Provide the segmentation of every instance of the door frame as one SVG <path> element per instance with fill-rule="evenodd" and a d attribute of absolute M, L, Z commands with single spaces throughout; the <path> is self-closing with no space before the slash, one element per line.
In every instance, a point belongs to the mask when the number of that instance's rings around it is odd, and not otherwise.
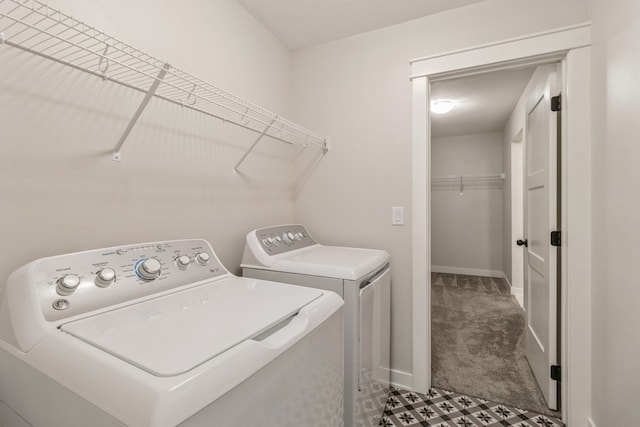
<path fill-rule="evenodd" d="M 590 259 L 591 231 L 591 181 L 590 96 L 590 22 L 577 25 L 428 57 L 411 61 L 412 105 L 412 390 L 425 394 L 431 386 L 431 325 L 430 321 L 431 265 L 430 230 L 431 224 L 430 201 L 431 197 L 430 172 L 431 145 L 430 122 L 430 82 L 454 78 L 481 72 L 560 61 L 562 69 L 563 112 L 562 117 L 561 203 L 563 242 L 561 249 L 561 345 L 562 387 L 561 396 L 563 421 L 575 426 L 586 425 L 591 406 L 591 329 L 590 324 L 591 288 Z"/>
<path fill-rule="evenodd" d="M 510 172 L 511 202 L 511 226 L 504 248 L 511 252 L 511 294 L 515 296 L 520 306 L 524 308 L 524 247 L 516 245 L 516 241 L 524 237 L 524 150 L 526 146 L 526 139 L 524 133 L 524 117 L 523 121 L 518 128 L 518 131 L 510 139 L 511 168 Z"/>

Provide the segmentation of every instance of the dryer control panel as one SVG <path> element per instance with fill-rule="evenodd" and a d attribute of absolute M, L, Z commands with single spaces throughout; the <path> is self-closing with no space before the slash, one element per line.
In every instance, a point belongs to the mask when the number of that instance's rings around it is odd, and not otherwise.
<path fill-rule="evenodd" d="M 30 277 L 22 286 L 34 286 L 44 318 L 50 322 L 117 305 L 139 298 L 166 292 L 209 279 L 228 274 L 206 240 L 188 240 L 166 241 L 115 247 L 57 256 L 36 260 L 24 267 Z"/>
<path fill-rule="evenodd" d="M 274 255 L 302 248 L 313 245 L 317 243 L 311 237 L 304 226 L 299 224 L 282 225 L 255 230 L 255 237 L 263 250 L 270 255 Z"/>

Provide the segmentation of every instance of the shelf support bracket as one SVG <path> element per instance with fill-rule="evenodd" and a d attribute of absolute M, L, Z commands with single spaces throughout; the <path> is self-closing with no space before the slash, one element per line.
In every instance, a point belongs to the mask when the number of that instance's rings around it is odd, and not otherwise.
<path fill-rule="evenodd" d="M 170 68 L 170 64 L 165 63 L 163 67 L 158 74 L 155 79 L 138 108 L 134 114 L 126 128 L 112 152 L 112 159 L 115 161 L 121 161 L 121 149 L 125 141 L 152 97 L 154 94 Z"/>
<path fill-rule="evenodd" d="M 276 121 L 277 117 L 271 120 L 271 121 L 261 133 L 254 142 L 251 146 L 237 163 L 233 169 L 234 175 L 238 175 L 238 167 L 243 163 L 246 158 L 268 131 L 272 126 L 275 121 Z"/>
<path fill-rule="evenodd" d="M 325 137 L 323 142 L 322 145 L 322 149 L 324 154 L 328 153 L 330 150 L 330 139 L 329 137 Z"/>

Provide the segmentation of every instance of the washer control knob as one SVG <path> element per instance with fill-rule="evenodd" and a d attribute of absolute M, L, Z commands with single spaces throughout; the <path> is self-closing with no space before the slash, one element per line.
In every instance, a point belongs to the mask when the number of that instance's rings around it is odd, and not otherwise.
<path fill-rule="evenodd" d="M 70 302 L 66 299 L 57 299 L 52 303 L 52 307 L 56 310 L 60 311 L 68 309 L 70 306 Z"/>
<path fill-rule="evenodd" d="M 209 263 L 210 259 L 210 255 L 206 252 L 201 252 L 197 254 L 196 255 L 196 261 L 201 265 L 206 265 Z"/>
<path fill-rule="evenodd" d="M 141 278 L 145 280 L 153 280 L 160 276 L 161 268 L 161 263 L 157 259 L 153 258 L 147 258 L 140 261 L 136 264 L 135 271 L 137 275 Z"/>
<path fill-rule="evenodd" d="M 97 272 L 94 283 L 100 287 L 106 287 L 115 282 L 116 276 L 115 270 L 111 268 L 104 268 Z"/>
<path fill-rule="evenodd" d="M 80 283 L 80 279 L 77 275 L 73 274 L 68 274 L 58 279 L 56 290 L 59 295 L 69 295 L 73 293 L 76 289 Z"/>
<path fill-rule="evenodd" d="M 179 268 L 184 270 L 188 268 L 191 262 L 191 260 L 188 256 L 184 255 L 177 257 L 176 259 L 176 263 Z"/>
<path fill-rule="evenodd" d="M 303 238 L 303 237 L 302 233 L 298 232 L 295 235 L 295 237 L 297 241 L 301 241 Z"/>
<path fill-rule="evenodd" d="M 262 240 L 262 242 L 263 246 L 267 247 L 271 246 L 271 243 L 268 238 L 267 240 L 266 238 Z"/>
<path fill-rule="evenodd" d="M 276 236 L 274 239 L 274 243 L 276 246 L 280 245 L 281 241 L 282 243 L 282 238 L 280 236 Z"/>

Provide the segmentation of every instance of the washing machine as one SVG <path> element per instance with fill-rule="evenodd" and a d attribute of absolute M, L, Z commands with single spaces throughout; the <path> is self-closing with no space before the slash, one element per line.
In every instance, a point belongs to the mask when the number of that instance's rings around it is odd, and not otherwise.
<path fill-rule="evenodd" d="M 9 277 L 0 307 L 0 421 L 1 427 L 203 426 L 341 426 L 343 393 L 343 300 L 333 292 L 235 276 L 226 271 L 206 240 L 194 239 L 128 245 L 40 259 L 23 266 Z"/>
<path fill-rule="evenodd" d="M 345 364 L 345 426 L 378 426 L 388 395 L 390 379 L 390 270 L 388 253 L 382 250 L 329 246 L 317 243 L 302 224 L 275 226 L 254 230 L 247 234 L 242 264 L 243 276 L 293 284 L 334 291 L 345 300 L 344 336 Z"/>

